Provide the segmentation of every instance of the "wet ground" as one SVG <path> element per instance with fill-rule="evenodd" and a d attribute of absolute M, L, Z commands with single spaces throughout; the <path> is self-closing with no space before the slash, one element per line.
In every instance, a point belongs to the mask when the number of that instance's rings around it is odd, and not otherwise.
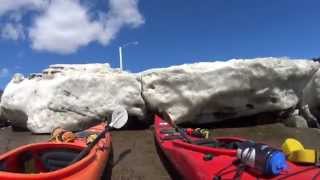
<path fill-rule="evenodd" d="M 161 155 L 161 151 L 157 150 L 156 146 L 154 142 L 152 127 L 144 129 L 132 130 L 113 131 L 112 133 L 114 153 L 114 164 L 112 172 L 112 179 L 117 180 L 158 180 L 177 179 L 177 175 L 163 158 Z M 289 137 L 293 137 L 299 140 L 308 148 L 320 148 L 320 130 L 316 129 L 303 129 L 289 128 L 279 123 L 270 124 L 247 127 L 223 128 L 212 130 L 212 136 L 239 136 L 252 139 L 260 142 L 264 142 L 280 148 L 282 142 Z M 47 140 L 50 135 L 33 135 L 29 132 L 12 132 L 10 128 L 2 128 L 0 131 L 0 154 L 21 145 Z"/>

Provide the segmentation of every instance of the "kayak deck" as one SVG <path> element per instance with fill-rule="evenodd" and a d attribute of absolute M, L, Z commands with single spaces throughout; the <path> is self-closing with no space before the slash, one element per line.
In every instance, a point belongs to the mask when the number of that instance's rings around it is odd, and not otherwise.
<path fill-rule="evenodd" d="M 39 179 L 47 180 L 62 179 L 100 179 L 107 163 L 111 149 L 111 139 L 110 134 L 108 131 L 105 135 L 84 158 L 75 163 L 70 165 L 70 163 L 86 146 L 86 138 L 77 138 L 73 143 L 55 142 L 50 142 L 36 143 L 19 147 L 0 156 L 0 180 Z M 87 130 L 88 134 L 99 133 L 104 130 L 105 124 L 102 123 Z"/>
<path fill-rule="evenodd" d="M 225 145 L 232 142 L 239 143 L 245 140 L 243 139 L 232 137 L 222 137 L 210 142 L 210 140 L 202 145 L 197 145 L 197 142 L 201 142 L 201 139 L 188 136 L 192 141 L 192 144 L 185 141 L 179 134 L 169 132 L 174 129 L 171 125 L 167 123 L 159 116 L 155 116 L 155 120 L 154 124 L 156 140 L 162 150 L 169 160 L 184 179 L 197 180 L 227 179 L 236 179 L 236 178 L 248 180 L 253 179 L 287 179 L 291 180 L 310 179 L 320 179 L 320 168 L 313 166 L 305 166 L 287 162 L 289 167 L 278 176 L 268 177 L 262 176 L 253 171 L 249 168 L 243 168 L 237 160 L 236 153 L 236 145 L 217 147 L 209 147 L 212 143 L 221 142 Z"/>

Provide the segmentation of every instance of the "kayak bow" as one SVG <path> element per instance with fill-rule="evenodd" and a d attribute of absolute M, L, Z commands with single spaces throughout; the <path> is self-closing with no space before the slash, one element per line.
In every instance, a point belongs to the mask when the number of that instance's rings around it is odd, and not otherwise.
<path fill-rule="evenodd" d="M 69 165 L 72 160 L 86 147 L 86 138 L 76 138 L 74 142 L 50 142 L 36 143 L 19 147 L 19 148 L 12 150 L 0 156 L 0 179 L 3 180 L 55 180 L 59 179 L 72 180 L 86 179 L 91 180 L 100 179 L 103 175 L 107 164 L 112 152 L 111 145 L 111 137 L 109 132 L 106 132 L 96 145 L 91 150 L 85 157 L 73 164 Z M 98 134 L 104 131 L 106 123 L 102 123 L 90 128 L 83 132 L 85 134 Z"/>
<path fill-rule="evenodd" d="M 288 168 L 282 172 L 277 176 L 265 176 L 250 170 L 250 168 L 244 167 L 239 161 L 237 157 L 237 149 L 239 145 L 247 140 L 235 137 L 224 137 L 216 138 L 216 140 L 207 140 L 190 136 L 186 138 L 186 134 L 181 135 L 171 124 L 164 121 L 161 117 L 156 115 L 154 123 L 155 134 L 155 138 L 159 146 L 171 163 L 183 178 L 187 180 L 201 180 L 224 179 L 242 179 L 246 180 L 267 179 L 285 179 L 291 180 L 314 179 L 312 180 L 320 179 L 320 171 L 319 167 L 312 165 L 307 165 L 295 164 L 287 161 Z M 189 139 L 188 142 L 184 139 Z"/>

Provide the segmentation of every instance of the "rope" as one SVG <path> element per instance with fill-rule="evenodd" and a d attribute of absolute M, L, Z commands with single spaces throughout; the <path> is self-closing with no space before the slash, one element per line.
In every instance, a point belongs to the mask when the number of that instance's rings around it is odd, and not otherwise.
<path fill-rule="evenodd" d="M 70 131 L 66 131 L 65 129 L 59 127 L 57 128 L 56 128 L 52 131 L 51 136 L 49 140 L 51 142 L 72 142 L 76 139 L 76 135 Z"/>

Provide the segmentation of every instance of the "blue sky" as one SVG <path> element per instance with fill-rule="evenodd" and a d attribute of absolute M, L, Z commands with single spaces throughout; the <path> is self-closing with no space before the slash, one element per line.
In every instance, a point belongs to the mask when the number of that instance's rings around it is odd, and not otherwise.
<path fill-rule="evenodd" d="M 310 58 L 320 56 L 320 10 L 320 0 L 308 0 L 304 1 L 292 0 L 177 0 L 96 0 L 91 1 L 67 0 L 34 0 L 16 1 L 6 0 L 0 6 L 0 88 L 4 88 L 14 73 L 20 72 L 26 75 L 35 72 L 39 72 L 50 64 L 65 63 L 108 63 L 113 67 L 119 67 L 118 46 L 133 41 L 140 41 L 138 46 L 129 46 L 124 49 L 124 68 L 132 72 L 138 72 L 146 69 L 202 61 L 225 60 L 233 58 L 250 58 L 272 56 L 278 57 L 287 56 L 293 58 Z"/>

